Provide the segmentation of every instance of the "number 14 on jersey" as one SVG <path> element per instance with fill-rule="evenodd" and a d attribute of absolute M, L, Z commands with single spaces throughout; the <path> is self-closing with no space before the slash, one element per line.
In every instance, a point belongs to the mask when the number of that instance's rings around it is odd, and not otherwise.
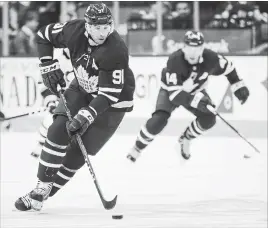
<path fill-rule="evenodd" d="M 171 75 L 168 71 L 166 74 L 166 80 L 167 84 L 173 83 L 171 84 L 176 85 L 177 85 L 178 81 L 177 78 L 177 74 L 175 73 L 171 73 Z"/>

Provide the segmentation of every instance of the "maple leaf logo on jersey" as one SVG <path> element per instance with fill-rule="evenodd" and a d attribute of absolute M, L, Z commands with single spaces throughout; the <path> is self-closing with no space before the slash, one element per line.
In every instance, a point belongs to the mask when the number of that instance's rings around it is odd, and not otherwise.
<path fill-rule="evenodd" d="M 79 65 L 77 69 L 74 69 L 80 86 L 87 92 L 90 93 L 96 92 L 98 89 L 98 76 L 92 75 L 94 76 L 89 76 L 89 75 L 85 69 L 84 69 L 82 65 Z"/>

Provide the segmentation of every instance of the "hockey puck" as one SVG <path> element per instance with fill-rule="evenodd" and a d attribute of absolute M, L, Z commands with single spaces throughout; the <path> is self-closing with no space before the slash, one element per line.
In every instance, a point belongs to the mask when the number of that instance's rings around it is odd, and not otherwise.
<path fill-rule="evenodd" d="M 252 158 L 248 155 L 244 155 L 244 158 L 247 159 Z"/>
<path fill-rule="evenodd" d="M 113 215 L 112 218 L 115 219 L 122 219 L 123 217 L 123 215 Z"/>

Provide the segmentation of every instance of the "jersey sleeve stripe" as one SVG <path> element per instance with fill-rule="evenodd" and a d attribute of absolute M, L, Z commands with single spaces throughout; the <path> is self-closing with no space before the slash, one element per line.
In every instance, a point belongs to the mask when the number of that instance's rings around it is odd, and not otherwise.
<path fill-rule="evenodd" d="M 45 36 L 48 41 L 50 41 L 49 36 L 49 26 L 51 25 L 47 25 L 45 29 Z"/>
<path fill-rule="evenodd" d="M 234 93 L 235 92 L 242 87 L 246 86 L 245 85 L 244 80 L 243 82 L 242 80 L 238 82 L 231 85 L 231 91 Z"/>
<path fill-rule="evenodd" d="M 133 105 L 133 101 L 123 101 L 119 102 L 115 104 L 111 105 L 111 107 L 118 108 L 123 108 L 132 107 Z"/>
<path fill-rule="evenodd" d="M 182 88 L 176 91 L 171 94 L 170 94 L 169 98 L 171 102 L 182 90 Z"/>
<path fill-rule="evenodd" d="M 168 91 L 172 91 L 181 90 L 182 86 L 169 86 L 168 89 Z"/>
<path fill-rule="evenodd" d="M 161 80 L 160 85 L 163 89 L 168 90 L 168 86 L 164 83 L 163 83 Z"/>
<path fill-rule="evenodd" d="M 64 28 L 59 28 L 61 29 L 54 30 L 51 32 L 52 34 L 61 32 L 63 29 Z"/>
<path fill-rule="evenodd" d="M 52 60 L 54 58 L 51 56 L 44 56 L 39 59 L 41 60 Z"/>
<path fill-rule="evenodd" d="M 105 87 L 99 87 L 99 91 L 106 92 L 112 92 L 117 93 L 121 93 L 122 89 L 111 88 Z"/>
<path fill-rule="evenodd" d="M 37 35 L 43 39 L 45 39 L 43 35 L 40 30 L 37 32 Z"/>
<path fill-rule="evenodd" d="M 233 71 L 234 70 L 234 66 L 233 66 L 232 62 L 228 61 L 227 64 L 227 65 L 224 72 L 223 71 L 223 75 L 227 75 Z"/>
<path fill-rule="evenodd" d="M 107 97 L 109 99 L 114 102 L 116 102 L 120 99 L 119 98 L 115 97 L 112 96 L 107 94 L 100 91 L 98 91 L 99 96 L 100 95 L 103 95 Z"/>

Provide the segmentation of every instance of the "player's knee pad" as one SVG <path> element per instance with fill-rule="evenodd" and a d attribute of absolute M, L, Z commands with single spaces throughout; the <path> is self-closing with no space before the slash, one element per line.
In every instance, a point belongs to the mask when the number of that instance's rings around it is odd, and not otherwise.
<path fill-rule="evenodd" d="M 202 128 L 202 129 L 207 130 L 213 127 L 216 123 L 216 116 L 212 114 L 211 115 L 207 115 L 199 116 L 197 119 L 197 120 L 199 124 Z"/>
<path fill-rule="evenodd" d="M 81 151 L 77 143 L 73 141 L 72 142 L 67 148 L 66 154 L 62 163 L 64 166 L 70 168 L 68 169 L 76 170 L 80 169 L 85 163 L 85 161 Z"/>
<path fill-rule="evenodd" d="M 54 119 L 53 123 L 52 124 L 49 128 L 48 130 L 47 137 L 50 141 L 63 145 L 66 145 L 68 142 L 68 135 L 66 127 L 67 117 L 62 115 L 57 115 Z"/>
<path fill-rule="evenodd" d="M 159 134 L 164 128 L 167 125 L 169 117 L 170 117 L 170 113 L 163 111 L 158 111 L 154 113 L 153 113 L 152 117 L 148 120 L 146 124 L 146 129 L 147 127 L 148 132 L 154 135 Z"/>

